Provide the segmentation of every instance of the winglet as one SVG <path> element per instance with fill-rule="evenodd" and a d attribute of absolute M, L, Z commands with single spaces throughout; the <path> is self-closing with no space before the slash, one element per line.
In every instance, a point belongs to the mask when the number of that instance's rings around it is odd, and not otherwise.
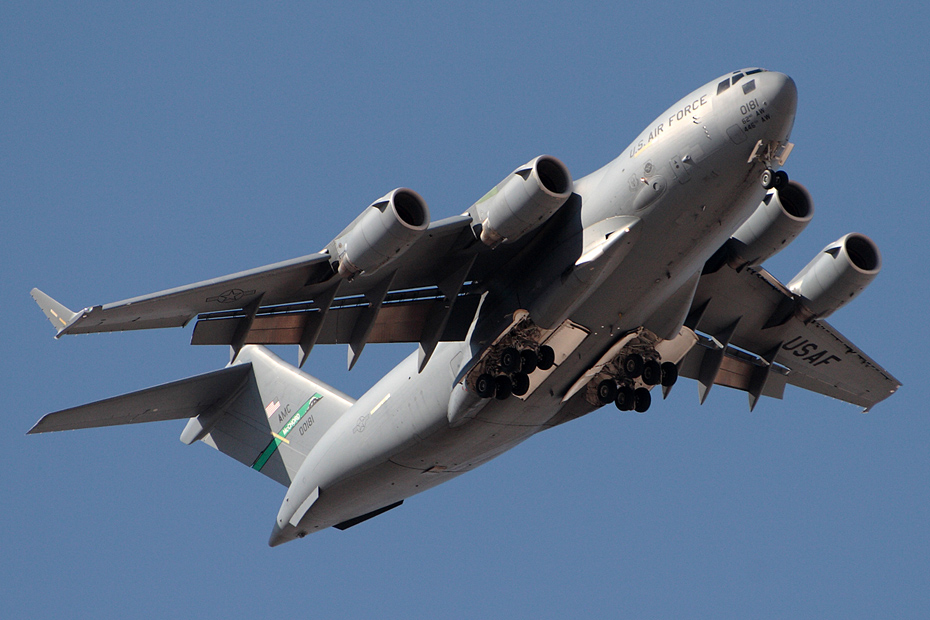
<path fill-rule="evenodd" d="M 31 290 L 31 295 L 55 328 L 59 334 L 78 317 L 78 313 L 72 311 L 37 288 Z"/>

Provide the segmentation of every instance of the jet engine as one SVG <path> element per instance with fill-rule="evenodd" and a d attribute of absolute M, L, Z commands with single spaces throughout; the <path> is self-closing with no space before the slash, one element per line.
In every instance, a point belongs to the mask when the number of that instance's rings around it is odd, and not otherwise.
<path fill-rule="evenodd" d="M 408 188 L 398 188 L 373 203 L 327 246 L 327 251 L 338 260 L 338 274 L 350 280 L 360 273 L 371 275 L 404 253 L 423 233 L 430 224 L 430 216 L 428 207 L 420 195 Z"/>
<path fill-rule="evenodd" d="M 554 157 L 541 155 L 514 171 L 468 210 L 474 221 L 481 223 L 480 239 L 488 246 L 495 247 L 501 243 L 515 241 L 547 220 L 565 203 L 572 193 L 573 185 L 571 175 L 563 163 Z"/>
<path fill-rule="evenodd" d="M 788 289 L 802 298 L 802 302 L 816 317 L 824 318 L 848 303 L 866 288 L 880 271 L 881 265 L 881 255 L 875 243 L 864 235 L 857 233 L 850 233 L 829 245 L 820 253 L 789 282 Z"/>
<path fill-rule="evenodd" d="M 734 234 L 733 238 L 742 243 L 738 245 L 737 253 L 751 265 L 758 265 L 782 250 L 801 233 L 812 218 L 814 210 L 812 199 L 806 188 L 801 184 L 791 181 L 787 186 L 779 190 L 773 189 L 768 192 L 756 210 L 750 217 Z"/>

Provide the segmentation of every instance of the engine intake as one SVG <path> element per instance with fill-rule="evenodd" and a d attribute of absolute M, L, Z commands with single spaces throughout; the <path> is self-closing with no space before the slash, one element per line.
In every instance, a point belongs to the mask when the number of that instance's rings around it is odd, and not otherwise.
<path fill-rule="evenodd" d="M 814 212 L 813 202 L 807 189 L 801 184 L 791 181 L 788 185 L 780 190 L 770 189 L 757 209 L 743 225 L 734 233 L 733 238 L 740 242 L 737 252 L 749 265 L 758 265 L 782 250 L 798 236 L 812 219 Z"/>
<path fill-rule="evenodd" d="M 542 155 L 520 167 L 507 177 L 468 210 L 474 221 L 481 223 L 481 241 L 489 246 L 494 247 L 502 243 L 515 241 L 548 220 L 571 196 L 573 185 L 571 175 L 563 163 L 554 157 Z"/>
<path fill-rule="evenodd" d="M 869 285 L 881 269 L 881 256 L 878 248 L 872 240 L 866 236 L 858 233 L 850 233 L 829 245 L 793 278 L 788 285 L 789 290 L 802 298 L 802 302 L 816 317 L 825 318 L 852 300 Z"/>
<path fill-rule="evenodd" d="M 339 275 L 350 280 L 361 273 L 371 275 L 402 255 L 426 230 L 430 222 L 429 210 L 421 196 L 412 190 L 399 187 L 373 203 L 327 246 L 331 256 L 337 257 Z"/>

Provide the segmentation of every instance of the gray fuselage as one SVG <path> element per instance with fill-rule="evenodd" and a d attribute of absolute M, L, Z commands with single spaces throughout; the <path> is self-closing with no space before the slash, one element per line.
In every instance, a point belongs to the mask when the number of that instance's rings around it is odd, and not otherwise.
<path fill-rule="evenodd" d="M 750 158 L 757 144 L 786 143 L 794 121 L 797 97 L 793 80 L 780 73 L 748 70 L 722 76 L 681 99 L 646 128 L 614 161 L 574 183 L 575 196 L 520 256 L 490 284 L 468 342 L 440 344 L 423 371 L 417 373 L 417 354 L 409 356 L 375 385 L 325 433 L 304 461 L 282 504 L 270 542 L 275 545 L 396 503 L 478 466 L 542 430 L 587 413 L 596 408 L 578 395 L 563 402 L 567 389 L 623 335 L 643 326 L 665 339 L 675 335 L 690 304 L 693 285 L 705 262 L 753 212 L 766 192 L 758 180 L 768 164 Z M 448 417 L 450 396 L 470 358 L 499 333 L 515 310 L 537 308 L 545 328 L 553 328 L 566 319 L 589 332 L 526 399 L 487 400 L 466 423 L 452 427 Z M 636 243 L 617 265 L 581 289 L 566 284 L 575 261 L 616 221 L 625 221 L 638 218 Z M 732 85 L 721 86 L 738 73 L 746 74 Z M 320 496 L 310 504 L 308 498 L 318 490 Z"/>

